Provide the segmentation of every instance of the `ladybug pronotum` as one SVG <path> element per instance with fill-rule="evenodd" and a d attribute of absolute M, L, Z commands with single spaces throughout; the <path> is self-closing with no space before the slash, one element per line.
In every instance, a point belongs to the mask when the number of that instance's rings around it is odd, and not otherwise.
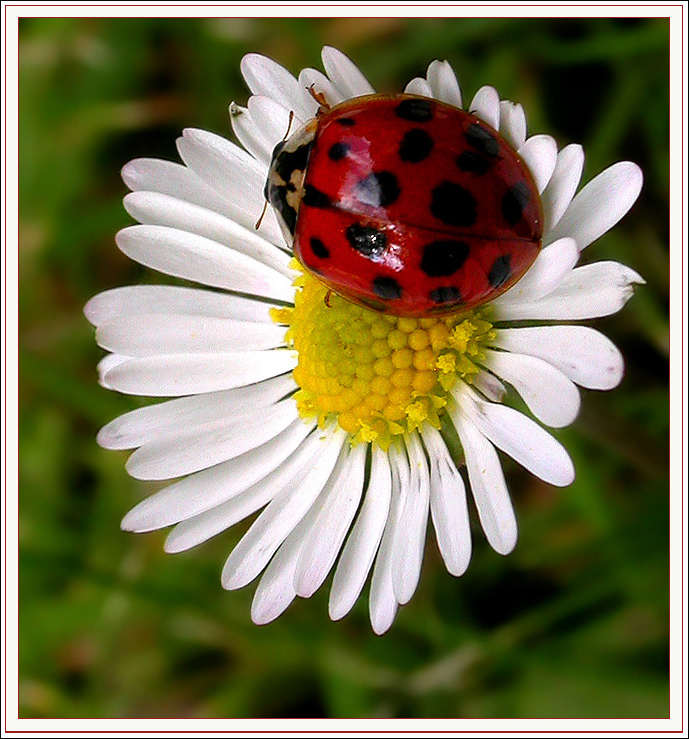
<path fill-rule="evenodd" d="M 275 147 L 264 194 L 276 211 L 282 230 L 304 268 L 335 292 L 362 306 L 398 315 L 421 316 L 455 312 L 479 306 L 501 294 L 523 276 L 540 252 L 543 227 L 542 205 L 534 179 L 525 163 L 499 133 L 474 115 L 437 100 L 407 94 L 362 96 L 325 110 Z"/>

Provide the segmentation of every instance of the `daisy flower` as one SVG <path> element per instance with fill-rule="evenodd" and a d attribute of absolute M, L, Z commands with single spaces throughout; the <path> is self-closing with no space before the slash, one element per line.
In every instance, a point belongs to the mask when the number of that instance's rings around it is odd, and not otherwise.
<path fill-rule="evenodd" d="M 330 105 L 375 92 L 360 70 L 340 51 L 327 46 L 321 55 L 326 74 L 307 68 L 296 78 L 272 60 L 253 53 L 244 58 L 241 70 L 252 93 L 247 108 L 232 104 L 229 115 L 241 147 L 213 133 L 188 128 L 177 142 L 182 164 L 150 159 L 130 161 L 121 172 L 130 192 L 123 203 L 138 223 L 119 232 L 116 244 L 130 258 L 154 270 L 204 287 L 147 285 L 116 288 L 95 296 L 84 309 L 101 347 L 109 352 L 99 364 L 100 384 L 121 393 L 169 399 L 126 413 L 101 429 L 97 442 L 107 449 L 134 449 L 125 466 L 135 479 L 172 482 L 136 506 L 123 518 L 123 530 L 142 532 L 173 526 L 164 544 L 167 552 L 185 551 L 261 511 L 227 558 L 222 574 L 223 588 L 239 589 L 260 576 L 250 614 L 259 625 L 277 618 L 297 596 L 310 597 L 334 569 L 329 602 L 330 617 L 339 620 L 352 608 L 370 576 L 369 612 L 373 630 L 382 635 L 392 624 L 399 606 L 410 601 L 419 580 L 430 518 L 440 552 L 450 574 L 461 575 L 468 566 L 472 549 L 467 497 L 472 494 L 487 541 L 500 555 L 510 553 L 517 541 L 517 526 L 497 449 L 555 487 L 570 485 L 576 473 L 565 449 L 544 427 L 561 428 L 575 421 L 580 405 L 579 387 L 607 391 L 622 381 L 623 361 L 618 349 L 596 329 L 570 323 L 619 312 L 642 279 L 632 269 L 611 260 L 576 266 L 582 251 L 619 221 L 637 200 L 642 184 L 641 170 L 631 162 L 616 163 L 578 191 L 584 160 L 582 147 L 573 143 L 560 149 L 550 135 L 528 135 L 522 105 L 501 100 L 493 87 L 482 87 L 466 108 L 502 135 L 528 166 L 542 201 L 545 222 L 542 248 L 532 266 L 515 285 L 485 306 L 447 316 L 399 317 L 364 308 L 330 292 L 295 261 L 274 210 L 269 207 L 257 228 L 272 153 L 288 132 L 315 117 L 319 99 Z M 404 91 L 462 108 L 460 87 L 449 63 L 434 60 L 423 77 L 412 80 Z M 505 404 L 515 390 L 534 418 Z"/>

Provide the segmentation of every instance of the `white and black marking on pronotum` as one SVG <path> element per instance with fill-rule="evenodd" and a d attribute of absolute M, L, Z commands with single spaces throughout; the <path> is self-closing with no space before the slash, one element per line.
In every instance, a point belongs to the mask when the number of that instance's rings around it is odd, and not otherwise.
<path fill-rule="evenodd" d="M 286 239 L 290 242 L 294 237 L 300 200 L 302 196 L 303 184 L 315 134 L 314 124 L 307 124 L 287 140 L 277 144 L 273 151 L 268 175 L 264 189 L 264 197 L 273 206 Z"/>

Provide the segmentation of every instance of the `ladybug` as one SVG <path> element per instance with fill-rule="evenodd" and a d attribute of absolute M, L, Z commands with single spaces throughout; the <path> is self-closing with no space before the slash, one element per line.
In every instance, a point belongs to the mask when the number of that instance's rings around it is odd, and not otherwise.
<path fill-rule="evenodd" d="M 322 105 L 316 117 L 275 147 L 265 188 L 266 199 L 274 208 L 285 236 L 302 265 L 331 290 L 360 305 L 395 315 L 420 316 L 443 314 L 474 308 L 500 295 L 524 275 L 539 253 L 543 231 L 543 211 L 538 189 L 526 164 L 496 130 L 472 114 L 437 100 L 408 94 L 359 96 L 330 108 Z"/>

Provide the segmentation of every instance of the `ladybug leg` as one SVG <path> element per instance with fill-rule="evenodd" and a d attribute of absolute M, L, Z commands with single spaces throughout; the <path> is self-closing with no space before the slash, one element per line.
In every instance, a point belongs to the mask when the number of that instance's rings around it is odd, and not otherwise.
<path fill-rule="evenodd" d="M 328 289 L 324 297 L 324 301 L 325 305 L 329 308 L 331 307 L 331 296 L 333 291 L 330 289 Z"/>
<path fill-rule="evenodd" d="M 331 107 L 326 100 L 324 93 L 319 91 L 315 91 L 315 82 L 306 88 L 309 93 L 312 97 L 319 105 L 319 107 L 316 113 L 316 118 L 322 117 Z"/>

